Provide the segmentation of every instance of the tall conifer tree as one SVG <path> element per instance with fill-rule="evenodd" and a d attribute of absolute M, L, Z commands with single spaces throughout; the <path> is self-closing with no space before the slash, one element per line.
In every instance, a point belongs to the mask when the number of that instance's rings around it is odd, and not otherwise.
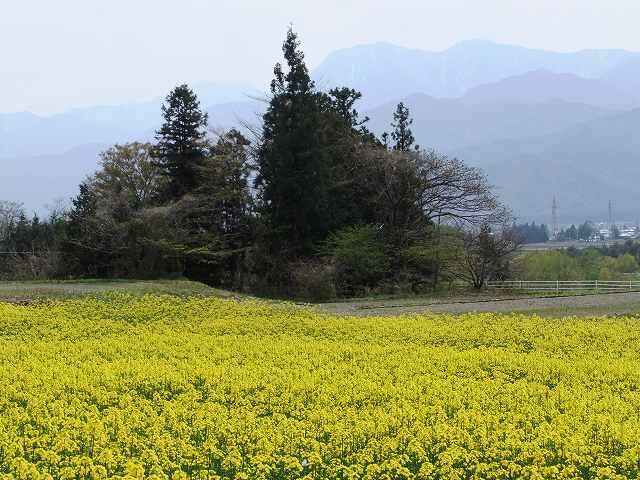
<path fill-rule="evenodd" d="M 261 194 L 262 214 L 267 224 L 269 249 L 289 258 L 312 253 L 315 243 L 326 238 L 330 220 L 328 200 L 328 184 L 330 177 L 331 159 L 330 150 L 326 137 L 327 122 L 322 110 L 327 102 L 326 96 L 316 91 L 307 69 L 297 36 L 290 28 L 282 49 L 288 68 L 286 72 L 279 63 L 274 67 L 274 78 L 271 84 L 271 99 L 266 113 L 263 118 L 263 137 L 257 153 L 258 174 L 255 182 Z"/>
<path fill-rule="evenodd" d="M 392 123 L 393 131 L 390 136 L 394 142 L 393 147 L 394 151 L 409 152 L 413 149 L 417 150 L 420 148 L 416 145 L 414 146 L 415 139 L 410 128 L 414 120 L 410 116 L 410 111 L 401 101 L 398 105 L 393 117 L 394 119 L 394 123 Z"/>
<path fill-rule="evenodd" d="M 167 196 L 169 200 L 175 200 L 194 190 L 197 185 L 197 173 L 201 162 L 205 155 L 204 143 L 208 118 L 207 114 L 202 112 L 197 96 L 185 83 L 177 87 L 168 95 L 162 109 L 164 123 L 157 132 L 159 164 L 169 179 Z"/>

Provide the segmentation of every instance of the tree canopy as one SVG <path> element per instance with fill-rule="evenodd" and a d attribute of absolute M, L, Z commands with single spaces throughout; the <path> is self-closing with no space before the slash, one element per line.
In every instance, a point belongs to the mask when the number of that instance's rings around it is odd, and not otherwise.
<path fill-rule="evenodd" d="M 63 278 L 74 277 L 142 278 L 181 275 L 224 288 L 285 296 L 318 298 L 337 295 L 357 295 L 375 291 L 421 291 L 461 277 L 480 287 L 488 278 L 506 274 L 513 231 L 506 227 L 509 215 L 483 173 L 460 160 L 415 145 L 409 106 L 401 102 L 390 120 L 392 132 L 378 137 L 367 128 L 368 118 L 357 111 L 363 94 L 345 85 L 319 90 L 310 76 L 297 34 L 290 28 L 282 45 L 283 63 L 276 63 L 261 127 L 252 142 L 240 128 L 216 133 L 207 132 L 208 118 L 193 90 L 184 83 L 171 91 L 162 105 L 163 122 L 153 143 L 132 142 L 107 148 L 100 157 L 98 170 L 82 182 L 69 208 L 46 219 L 28 218 L 19 206 L 0 203 L 0 240 L 14 259 L 4 276 L 32 274 Z M 459 260 L 466 259 L 466 269 L 461 268 Z"/>

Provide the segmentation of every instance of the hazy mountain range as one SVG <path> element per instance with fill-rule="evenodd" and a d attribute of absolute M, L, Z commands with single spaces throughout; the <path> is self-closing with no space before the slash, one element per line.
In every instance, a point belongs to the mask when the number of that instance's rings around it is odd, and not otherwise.
<path fill-rule="evenodd" d="M 43 118 L 30 113 L 0 114 L 0 158 L 28 155 L 56 154 L 86 143 L 104 143 L 108 144 L 133 140 L 144 140 L 152 138 L 160 122 L 162 99 L 158 98 L 152 101 L 114 106 L 101 106 L 71 110 L 67 112 Z M 247 85 L 237 85 L 211 82 L 198 84 L 193 87 L 204 106 L 219 105 L 212 117 L 211 121 L 227 124 L 237 121 L 226 105 L 242 105 L 239 111 L 243 116 L 247 114 L 246 104 L 254 98 L 261 98 L 265 94 Z"/>
<path fill-rule="evenodd" d="M 402 99 L 410 108 L 414 122 L 412 129 L 421 146 L 433 146 L 441 150 L 450 151 L 465 146 L 485 143 L 497 140 L 531 137 L 559 131 L 569 126 L 599 118 L 640 104 L 634 98 L 596 80 L 589 80 L 566 74 L 555 74 L 545 71 L 536 71 L 473 88 L 461 97 L 453 99 L 439 99 L 418 92 Z M 390 129 L 390 121 L 398 101 L 397 99 L 366 112 L 371 117 L 370 128 L 379 133 Z"/>
<path fill-rule="evenodd" d="M 384 43 L 354 47 L 332 53 L 314 73 L 319 85 L 348 85 L 361 91 L 370 106 L 387 102 L 398 98 L 398 92 L 414 93 L 420 92 L 437 97 L 458 97 L 477 86 L 532 71 L 544 69 L 556 73 L 568 73 L 591 79 L 600 78 L 611 74 L 615 77 L 629 73 L 623 66 L 628 63 L 637 61 L 640 57 L 637 53 L 617 50 L 587 50 L 574 53 L 559 53 L 498 44 L 485 41 L 464 41 L 442 52 L 433 52 L 404 48 Z M 619 87 L 624 88 L 629 80 L 620 79 Z"/>
<path fill-rule="evenodd" d="M 574 53 L 556 53 L 476 41 L 462 43 L 442 52 L 429 52 L 382 44 L 360 46 L 334 52 L 315 70 L 314 77 L 321 88 L 346 85 L 363 91 L 364 99 L 359 109 L 371 117 L 370 127 L 379 134 L 388 129 L 395 106 L 401 99 L 410 107 L 414 120 L 413 131 L 420 145 L 456 155 L 484 169 L 505 200 L 523 220 L 549 221 L 552 196 L 557 195 L 561 208 L 561 217 L 566 223 L 605 216 L 609 198 L 614 202 L 617 219 L 635 220 L 640 188 L 640 141 L 634 136 L 640 125 L 640 55 L 618 50 L 593 50 Z M 29 209 L 36 209 L 55 198 L 72 196 L 82 178 L 95 169 L 98 152 L 116 142 L 151 139 L 160 122 L 161 99 L 143 103 L 79 109 L 44 118 L 28 113 L 0 114 L 0 199 L 22 200 Z M 265 93 L 248 85 L 205 83 L 193 86 L 210 115 L 211 128 L 227 128 L 245 121 L 259 126 L 259 115 L 263 110 Z"/>
<path fill-rule="evenodd" d="M 503 200 L 529 218 L 549 221 L 552 197 L 557 196 L 564 222 L 577 222 L 583 219 L 604 220 L 608 218 L 608 200 L 613 202 L 616 220 L 635 221 L 639 215 L 638 201 L 640 197 L 640 138 L 637 134 L 640 129 L 640 108 L 629 111 L 603 117 L 539 137 L 499 141 L 457 150 L 454 154 L 483 169 L 494 184 L 498 186 Z"/>

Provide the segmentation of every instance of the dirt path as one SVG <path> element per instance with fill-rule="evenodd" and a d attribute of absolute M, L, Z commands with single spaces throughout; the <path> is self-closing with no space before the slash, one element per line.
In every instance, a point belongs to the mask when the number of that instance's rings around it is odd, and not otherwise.
<path fill-rule="evenodd" d="M 415 300 L 411 301 L 365 302 L 335 303 L 319 306 L 321 310 L 331 313 L 367 316 L 379 316 L 424 313 L 503 312 L 501 313 L 520 312 L 538 313 L 547 316 L 565 316 L 570 315 L 587 316 L 615 315 L 640 313 L 640 292 L 558 297 L 534 297 L 507 299 L 499 299 L 446 301 L 430 302 L 427 298 L 420 302 Z"/>

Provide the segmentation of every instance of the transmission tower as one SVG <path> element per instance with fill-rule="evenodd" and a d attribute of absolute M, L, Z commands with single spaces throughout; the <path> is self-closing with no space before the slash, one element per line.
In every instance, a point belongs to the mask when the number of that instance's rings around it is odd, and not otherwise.
<path fill-rule="evenodd" d="M 613 211 L 612 202 L 613 201 L 609 200 L 608 209 L 609 219 L 609 234 L 610 238 L 614 239 L 615 224 L 614 226 L 613 215 Z"/>
<path fill-rule="evenodd" d="M 560 231 L 559 233 L 558 211 L 558 204 L 555 196 L 553 197 L 552 212 L 552 236 L 554 240 L 557 240 L 559 236 Z"/>

